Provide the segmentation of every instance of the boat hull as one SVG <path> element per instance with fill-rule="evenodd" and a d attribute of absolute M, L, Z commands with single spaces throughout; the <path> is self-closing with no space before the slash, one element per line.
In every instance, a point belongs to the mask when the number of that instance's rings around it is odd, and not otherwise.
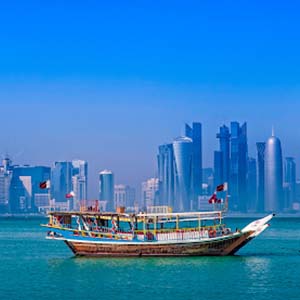
<path fill-rule="evenodd" d="M 150 256 L 219 256 L 232 255 L 251 240 L 251 236 L 254 232 L 248 232 L 244 233 L 236 233 L 225 237 L 194 241 L 177 241 L 159 243 L 161 242 L 141 242 L 137 243 L 131 242 L 120 242 L 116 243 L 112 242 L 99 242 L 68 240 L 64 240 L 75 255 L 80 256 L 107 257 L 127 257 Z"/>

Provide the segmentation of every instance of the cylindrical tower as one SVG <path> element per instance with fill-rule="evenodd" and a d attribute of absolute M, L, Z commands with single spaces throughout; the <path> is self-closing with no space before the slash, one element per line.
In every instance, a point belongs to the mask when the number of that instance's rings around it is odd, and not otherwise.
<path fill-rule="evenodd" d="M 180 211 L 186 211 L 190 210 L 192 197 L 191 191 L 192 179 L 192 153 L 193 147 L 192 149 L 193 144 L 191 139 L 187 137 L 180 137 L 174 140 L 173 145 L 175 165 L 176 187 L 176 193 L 175 210 Z"/>
<path fill-rule="evenodd" d="M 282 210 L 282 199 L 283 177 L 283 171 L 282 154 L 281 143 L 279 139 L 273 135 L 266 141 L 265 156 L 265 211 L 270 212 L 274 212 Z"/>
<path fill-rule="evenodd" d="M 106 201 L 107 203 L 106 207 L 106 211 L 112 211 L 114 208 L 114 177 L 113 172 L 108 170 L 104 170 L 99 173 L 99 197 L 100 201 Z"/>

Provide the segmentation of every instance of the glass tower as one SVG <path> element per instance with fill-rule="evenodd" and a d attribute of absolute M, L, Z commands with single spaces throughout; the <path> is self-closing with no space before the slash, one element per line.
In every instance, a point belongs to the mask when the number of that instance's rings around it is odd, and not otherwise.
<path fill-rule="evenodd" d="M 243 212 L 246 212 L 247 206 L 247 183 L 248 161 L 247 131 L 247 125 L 245 122 L 241 127 L 238 122 L 231 122 L 231 149 L 230 172 L 230 181 L 229 188 L 231 196 L 231 209 Z"/>
<path fill-rule="evenodd" d="M 185 137 L 179 137 L 173 141 L 174 156 L 175 168 L 175 175 L 176 181 L 175 190 L 176 196 L 175 203 L 174 207 L 176 211 L 186 211 L 190 210 L 193 198 L 192 193 L 192 168 L 193 146 L 193 142 L 191 138 Z"/>
<path fill-rule="evenodd" d="M 257 199 L 257 206 L 256 208 L 258 212 L 263 212 L 264 210 L 264 203 L 265 183 L 265 172 L 264 168 L 265 152 L 266 143 L 264 142 L 258 142 L 256 143 L 257 151 Z"/>
<path fill-rule="evenodd" d="M 203 181 L 202 174 L 202 124 L 198 122 L 193 122 L 191 128 L 187 123 L 185 126 L 185 135 L 191 139 L 192 139 L 192 184 L 191 188 L 192 188 L 191 194 L 192 198 L 192 205 L 191 209 L 196 209 L 198 201 L 198 197 L 202 194 L 202 185 Z"/>
<path fill-rule="evenodd" d="M 283 200 L 282 202 L 283 192 L 282 190 L 283 186 L 283 173 L 282 154 L 281 143 L 279 139 L 273 135 L 266 141 L 265 156 L 265 211 L 270 212 L 275 212 L 283 210 Z"/>
<path fill-rule="evenodd" d="M 40 189 L 40 184 L 41 182 L 49 180 L 50 176 L 50 167 L 38 166 L 30 166 L 26 165 L 24 166 L 17 166 L 13 168 L 12 173 L 12 178 L 10 184 L 10 211 L 13 213 L 31 212 L 35 212 L 37 209 L 35 205 L 35 196 L 43 194 L 49 200 L 49 189 Z"/>
<path fill-rule="evenodd" d="M 220 154 L 217 155 L 222 155 L 222 158 L 221 158 L 217 160 L 222 162 L 220 166 L 220 177 L 221 183 L 225 182 L 229 182 L 230 168 L 230 136 L 229 129 L 227 126 L 223 125 L 220 129 L 219 133 L 217 135 L 218 140 L 219 138 L 220 150 Z"/>
<path fill-rule="evenodd" d="M 225 182 L 223 176 L 223 152 L 221 151 L 214 151 L 214 185 L 213 189 L 217 186 Z"/>
<path fill-rule="evenodd" d="M 74 198 L 73 209 L 79 209 L 80 207 L 80 203 L 88 198 L 87 194 L 88 174 L 88 164 L 86 161 L 82 160 L 73 160 L 72 163 L 72 182 L 74 194 L 75 194 Z"/>
<path fill-rule="evenodd" d="M 293 203 L 294 202 L 296 202 L 296 166 L 295 159 L 292 157 L 286 157 L 285 162 L 285 182 L 287 185 L 288 193 L 287 202 L 285 206 L 286 209 L 292 209 Z"/>
<path fill-rule="evenodd" d="M 99 172 L 99 197 L 100 201 L 105 201 L 107 202 L 106 209 L 108 211 L 113 211 L 114 209 L 114 176 L 112 172 L 113 171 L 106 170 Z"/>
<path fill-rule="evenodd" d="M 159 189 L 159 193 L 160 205 L 167 205 L 173 207 L 174 205 L 174 161 L 173 144 L 166 144 L 159 146 L 159 153 L 157 157 L 158 161 L 158 169 Z"/>
<path fill-rule="evenodd" d="M 65 202 L 66 200 L 66 194 L 68 194 L 73 190 L 72 179 L 72 163 L 70 162 L 65 161 L 61 161 L 59 162 L 55 162 L 51 172 L 51 195 L 52 199 L 55 199 L 55 202 Z"/>
<path fill-rule="evenodd" d="M 249 158 L 248 163 L 247 185 L 248 192 L 247 193 L 247 210 L 251 211 L 252 212 L 256 212 L 257 208 L 257 167 L 256 160 L 253 158 Z"/>

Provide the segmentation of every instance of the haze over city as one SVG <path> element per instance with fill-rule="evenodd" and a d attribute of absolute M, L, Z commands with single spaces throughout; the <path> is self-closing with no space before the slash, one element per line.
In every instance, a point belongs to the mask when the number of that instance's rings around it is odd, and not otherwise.
<path fill-rule="evenodd" d="M 298 168 L 300 145 L 298 119 L 300 109 L 299 92 L 299 33 L 297 19 L 298 4 L 272 3 L 272 11 L 267 4 L 260 4 L 258 11 L 256 2 L 240 4 L 233 3 L 221 4 L 213 11 L 210 2 L 200 4 L 192 1 L 183 7 L 179 2 L 173 1 L 155 5 L 145 2 L 129 5 L 120 1 L 117 5 L 99 3 L 92 1 L 84 7 L 79 3 L 48 4 L 31 1 L 23 3 L 19 0 L 18 5 L 2 4 L 0 22 L 6 29 L 0 44 L 0 84 L 1 118 L 2 124 L 0 152 L 10 154 L 15 164 L 49 165 L 58 160 L 84 159 L 89 162 L 89 196 L 98 197 L 97 173 L 105 167 L 114 171 L 117 182 L 138 186 L 145 179 L 157 174 L 156 157 L 159 145 L 170 141 L 181 133 L 185 122 L 198 121 L 203 124 L 203 167 L 213 166 L 213 151 L 218 148 L 216 134 L 220 126 L 234 120 L 248 123 L 249 156 L 256 156 L 255 141 L 265 141 L 270 136 L 272 125 L 282 142 L 283 156 L 295 156 Z"/>

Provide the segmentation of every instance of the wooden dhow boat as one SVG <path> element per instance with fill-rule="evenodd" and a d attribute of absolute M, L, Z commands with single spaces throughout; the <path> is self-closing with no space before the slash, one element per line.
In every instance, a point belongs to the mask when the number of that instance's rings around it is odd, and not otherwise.
<path fill-rule="evenodd" d="M 233 255 L 242 247 L 265 230 L 269 226 L 268 222 L 273 218 L 274 213 L 253 222 L 242 229 L 233 231 L 223 223 L 223 210 L 216 210 L 208 212 L 195 212 L 177 213 L 170 212 L 129 214 L 124 211 L 112 212 L 102 212 L 90 210 L 75 212 L 49 212 L 49 223 L 41 226 L 47 228 L 47 239 L 64 241 L 76 256 L 92 256 L 99 257 L 122 256 L 126 257 L 141 256 L 218 256 Z"/>

